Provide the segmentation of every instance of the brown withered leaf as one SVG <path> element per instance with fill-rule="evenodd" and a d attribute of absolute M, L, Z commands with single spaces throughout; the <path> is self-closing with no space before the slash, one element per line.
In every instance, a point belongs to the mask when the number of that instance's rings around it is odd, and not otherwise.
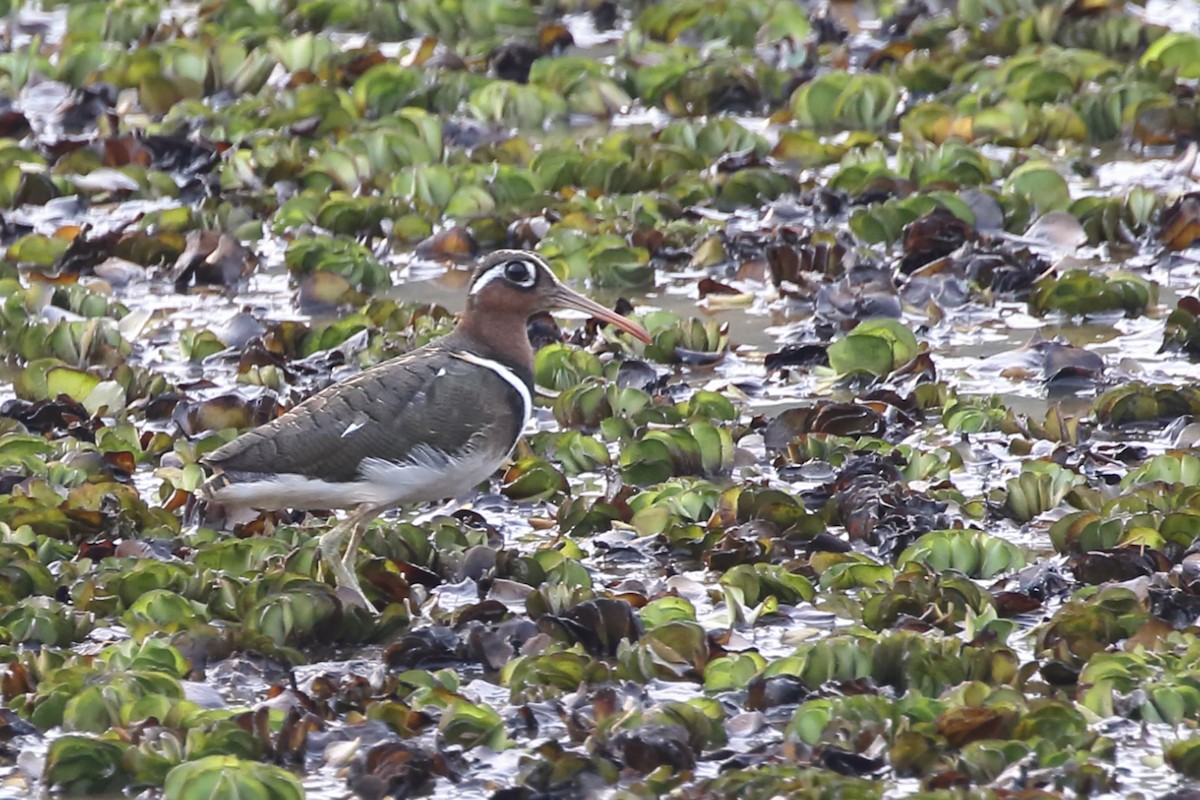
<path fill-rule="evenodd" d="M 403 798 L 422 796 L 428 792 L 437 777 L 454 777 L 452 772 L 443 754 L 425 750 L 417 746 L 395 742 L 384 742 L 371 748 L 363 759 L 353 763 L 347 783 L 356 796 L 368 800 L 381 800 L 386 797 Z"/>
<path fill-rule="evenodd" d="M 629 241 L 633 247 L 644 247 L 653 255 L 657 255 L 666 244 L 667 238 L 665 234 L 657 228 L 639 228 L 630 234 Z"/>
<path fill-rule="evenodd" d="M 802 679 L 791 675 L 779 675 L 768 678 L 758 677 L 752 679 L 748 687 L 746 706 L 749 710 L 768 711 L 776 708 L 797 705 L 805 700 L 811 693 Z"/>
<path fill-rule="evenodd" d="M 417 66 L 424 65 L 437 51 L 439 43 L 436 38 L 429 36 L 421 37 L 417 48 L 403 58 L 401 62 L 404 66 Z"/>
<path fill-rule="evenodd" d="M 408 633 L 384 651 L 383 660 L 391 668 L 416 669 L 435 669 L 460 662 L 458 653 L 459 639 L 456 633 L 448 627 L 435 625 Z"/>
<path fill-rule="evenodd" d="M 849 247 L 834 234 L 822 231 L 803 232 L 790 228 L 780 228 L 776 235 L 777 241 L 766 248 L 766 259 L 772 280 L 781 293 L 787 294 L 781 284 L 785 281 L 806 289 L 805 294 L 810 294 L 815 287 L 810 277 L 806 277 L 803 273 L 817 273 L 831 277 L 841 276 L 852 263 Z"/>
<path fill-rule="evenodd" d="M 436 233 L 417 244 L 415 250 L 416 255 L 422 258 L 434 260 L 448 259 L 454 261 L 466 261 L 474 258 L 479 252 L 479 245 L 469 230 L 462 226 L 455 225 Z"/>
<path fill-rule="evenodd" d="M 974 227 L 943 207 L 939 206 L 905 226 L 903 234 L 903 249 L 905 254 L 901 261 L 901 272 L 910 273 L 922 266 L 952 253 L 968 241 L 973 241 L 978 237 Z"/>
<path fill-rule="evenodd" d="M 742 293 L 739 290 L 729 285 L 715 280 L 711 278 L 705 277 L 699 281 L 698 286 L 699 297 L 703 298 L 713 294 L 720 295 L 737 295 Z"/>
<path fill-rule="evenodd" d="M 186 436 L 194 436 L 201 432 L 233 428 L 239 430 L 264 424 L 278 416 L 282 411 L 276 398 L 265 394 L 252 400 L 248 400 L 235 394 L 227 394 L 198 402 L 178 403 L 173 410 L 172 419 Z"/>
<path fill-rule="evenodd" d="M 885 766 L 886 762 L 881 758 L 872 758 L 837 747 L 825 746 L 820 749 L 820 762 L 822 766 L 837 773 L 850 776 L 863 776 L 878 772 Z"/>
<path fill-rule="evenodd" d="M 31 129 L 28 119 L 23 112 L 8 108 L 0 110 L 0 137 L 15 139 L 23 138 Z"/>
<path fill-rule="evenodd" d="M 619 644 L 624 640 L 635 642 L 641 637 L 642 629 L 640 619 L 628 602 L 604 597 L 583 602 L 560 616 L 547 615 L 543 620 L 555 624 L 577 642 L 581 643 L 590 654 L 599 657 L 611 657 L 616 654 Z"/>
<path fill-rule="evenodd" d="M 455 628 L 461 628 L 471 622 L 495 623 L 503 620 L 510 616 L 509 608 L 499 601 L 492 599 L 487 599 L 464 608 L 458 612 L 455 618 Z"/>
<path fill-rule="evenodd" d="M 877 71 L 884 66 L 901 62 L 916 48 L 911 41 L 903 40 L 897 40 L 890 42 L 882 47 L 875 50 L 868 57 L 864 65 L 867 70 Z"/>
<path fill-rule="evenodd" d="M 181 489 L 176 489 L 168 499 L 163 504 L 164 511 L 173 512 L 186 506 L 193 495 L 185 490 Z"/>
<path fill-rule="evenodd" d="M 148 167 L 153 163 L 153 155 L 137 138 L 131 135 L 106 138 L 102 146 L 102 164 L 107 167 L 120 167 L 132 164 Z"/>
<path fill-rule="evenodd" d="M 975 783 L 969 774 L 956 770 L 943 770 L 930 775 L 926 780 L 930 789 L 939 790 L 948 790 L 958 788 L 966 788 L 971 786 Z M 1038 800 L 1038 797 L 1032 797 L 1028 800 Z M 1024 798 L 1026 793 L 1022 792 L 1020 796 Z M 1038 790 L 1033 790 L 1036 795 Z"/>
<path fill-rule="evenodd" d="M 671 772 L 676 772 L 695 769 L 696 756 L 688 742 L 688 731 L 681 725 L 656 725 L 643 728 L 637 731 L 619 734 L 616 740 L 626 767 L 642 774 L 647 774 L 664 766 L 669 767 Z"/>
<path fill-rule="evenodd" d="M 1140 649 L 1150 651 L 1156 650 L 1163 644 L 1165 639 L 1173 633 L 1176 628 L 1161 619 L 1149 619 L 1135 633 L 1123 642 L 1121 646 L 1129 653 Z"/>
<path fill-rule="evenodd" d="M 266 347 L 260 340 L 252 339 L 244 345 L 242 350 L 238 357 L 237 374 L 242 375 L 255 369 L 267 366 L 272 366 L 282 370 L 286 370 L 286 361 L 284 357 Z"/>
<path fill-rule="evenodd" d="M 574 45 L 574 39 L 567 26 L 558 21 L 550 21 L 540 24 L 538 32 L 538 45 L 542 53 L 552 55 L 558 55 L 566 48 Z"/>
<path fill-rule="evenodd" d="M 887 424 L 882 415 L 874 409 L 861 404 L 820 401 L 813 405 L 786 410 L 769 422 L 763 431 L 764 445 L 769 450 L 782 450 L 798 436 L 811 433 L 819 433 L 843 436 L 881 436 L 887 431 Z"/>
<path fill-rule="evenodd" d="M 364 580 L 391 602 L 404 602 L 411 595 L 411 585 L 403 576 L 388 568 L 382 560 L 375 559 L 361 563 L 361 572 Z"/>
<path fill-rule="evenodd" d="M 1200 192 L 1192 192 L 1182 196 L 1164 210 L 1160 219 L 1159 237 L 1168 249 L 1179 251 L 1189 247 L 1200 238 Z"/>
<path fill-rule="evenodd" d="M 184 252 L 180 254 L 175 264 L 172 279 L 176 291 L 182 293 L 194 286 L 216 286 L 231 288 L 250 275 L 258 265 L 257 256 L 230 234 L 215 230 L 195 230 L 188 233 Z"/>
<path fill-rule="evenodd" d="M 138 217 L 103 233 L 93 234 L 93 229 L 90 223 L 86 223 L 78 229 L 66 251 L 59 257 L 49 272 L 54 276 L 70 276 L 91 275 L 95 273 L 95 268 L 114 254 L 127 228 L 138 221 Z M 69 235 L 70 227 L 60 230 L 65 235 Z"/>
<path fill-rule="evenodd" d="M 534 636 L 538 635 L 537 626 L 528 619 L 516 620 L 497 626 L 488 626 L 477 624 L 469 626 L 466 638 L 466 644 L 471 658 L 490 670 L 499 671 L 511 660 L 523 643 Z"/>
<path fill-rule="evenodd" d="M 937 719 L 937 732 L 945 737 L 952 748 L 961 748 L 975 741 L 1004 738 L 1003 734 L 1014 721 L 1014 712 L 978 707 L 959 707 L 948 710 Z"/>
<path fill-rule="evenodd" d="M 387 57 L 376 48 L 370 47 L 352 51 L 347 54 L 349 57 L 347 61 L 341 65 L 340 73 L 351 82 L 377 65 L 387 63 Z"/>
<path fill-rule="evenodd" d="M 1048 383 L 1072 378 L 1093 381 L 1101 379 L 1104 368 L 1104 361 L 1100 354 L 1066 343 L 1049 340 L 1042 343 L 1041 352 L 1044 359 L 1042 367 L 1042 379 Z"/>
<path fill-rule="evenodd" d="M 110 451 L 103 455 L 105 462 L 113 469 L 125 473 L 126 476 L 132 475 L 136 470 L 137 466 L 135 457 L 133 453 L 128 451 Z"/>
<path fill-rule="evenodd" d="M 319 76 L 311 70 L 305 69 L 302 69 L 291 72 L 287 84 L 288 88 L 296 88 L 316 83 L 320 80 Z"/>
<path fill-rule="evenodd" d="M 428 588 L 433 588 L 443 583 L 441 576 L 425 567 L 406 561 L 392 560 L 391 565 L 410 585 L 422 585 Z"/>
<path fill-rule="evenodd" d="M 90 559 L 97 561 L 117 555 L 121 548 L 112 539 L 96 539 L 80 544 L 78 557 Z M 127 552 L 133 548 L 126 548 Z"/>
<path fill-rule="evenodd" d="M 1087 585 L 1097 585 L 1110 582 L 1120 582 L 1143 576 L 1151 575 L 1157 572 L 1170 572 L 1172 563 L 1159 551 L 1143 548 L 1122 547 L 1104 551 L 1090 551 L 1072 557 L 1068 565 L 1077 580 Z"/>
<path fill-rule="evenodd" d="M 1191 124 L 1174 106 L 1155 106 L 1141 112 L 1134 119 L 1132 133 L 1134 140 L 1145 146 L 1174 147 L 1179 142 L 1181 134 L 1189 136 Z"/>
<path fill-rule="evenodd" d="M 58 286 L 70 285 L 78 283 L 80 275 L 68 272 L 63 272 L 55 274 L 45 273 L 38 271 L 33 271 L 27 274 L 31 283 L 48 284 Z"/>
<path fill-rule="evenodd" d="M 490 51 L 487 57 L 488 76 L 522 84 L 527 83 L 533 63 L 544 54 L 542 50 L 526 42 L 514 40 L 509 40 L 498 45 Z"/>
<path fill-rule="evenodd" d="M 1043 602 L 1023 592 L 1015 591 L 1004 591 L 995 593 L 993 597 L 998 615 L 1002 617 L 1010 617 L 1035 611 L 1043 606 Z"/>
<path fill-rule="evenodd" d="M 70 437 L 89 442 L 95 442 L 95 434 L 103 425 L 102 421 L 94 418 L 82 404 L 65 395 L 56 398 L 33 401 L 13 399 L 0 404 L 0 418 L 8 418 L 20 422 L 29 432 L 55 439 L 65 437 Z"/>
<path fill-rule="evenodd" d="M 15 697 L 35 691 L 35 682 L 25 666 L 18 662 L 8 664 L 0 678 L 0 692 L 5 700 L 11 700 Z M 4 709 L 3 714 L 11 713 L 8 709 Z"/>
<path fill-rule="evenodd" d="M 291 708 L 288 713 L 281 728 L 274 741 L 272 754 L 277 760 L 299 764 L 303 763 L 309 733 L 321 730 L 324 726 L 323 720 L 310 711 L 303 711 L 297 708 Z"/>
<path fill-rule="evenodd" d="M 905 379 L 912 379 L 916 383 L 932 383 L 937 381 L 937 372 L 935 363 L 929 351 L 922 351 L 905 364 L 892 371 L 892 381 L 901 381 Z"/>

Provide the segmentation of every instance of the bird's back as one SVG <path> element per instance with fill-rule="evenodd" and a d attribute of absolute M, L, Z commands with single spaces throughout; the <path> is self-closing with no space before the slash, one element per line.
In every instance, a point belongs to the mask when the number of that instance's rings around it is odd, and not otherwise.
<path fill-rule="evenodd" d="M 365 491 L 373 501 L 385 494 L 395 495 L 387 504 L 451 496 L 457 489 L 435 482 L 418 492 L 430 497 L 404 497 L 415 482 L 425 484 L 439 472 L 465 480 L 482 471 L 485 478 L 509 455 L 531 411 L 531 374 L 463 350 L 451 336 L 372 368 L 344 382 L 328 387 L 272 422 L 247 432 L 207 456 L 203 461 L 220 471 L 204 492 L 210 499 L 264 508 L 311 508 L 350 507 L 365 502 Z M 389 482 L 409 485 L 381 486 Z"/>

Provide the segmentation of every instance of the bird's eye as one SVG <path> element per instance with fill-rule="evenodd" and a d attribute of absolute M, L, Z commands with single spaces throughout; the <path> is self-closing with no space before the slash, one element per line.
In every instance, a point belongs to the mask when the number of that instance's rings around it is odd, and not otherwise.
<path fill-rule="evenodd" d="M 527 288 L 533 286 L 536 281 L 536 276 L 531 264 L 529 262 L 521 260 L 514 260 L 506 263 L 504 267 L 504 275 L 507 280 L 521 287 Z"/>

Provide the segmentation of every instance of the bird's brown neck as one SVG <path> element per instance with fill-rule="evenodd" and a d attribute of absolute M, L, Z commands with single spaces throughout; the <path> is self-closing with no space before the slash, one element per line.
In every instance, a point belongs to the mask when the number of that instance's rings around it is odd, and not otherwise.
<path fill-rule="evenodd" d="M 523 377 L 532 375 L 534 354 L 528 336 L 526 315 L 508 311 L 477 309 L 464 315 L 452 335 L 479 355 L 496 360 L 517 370 Z"/>

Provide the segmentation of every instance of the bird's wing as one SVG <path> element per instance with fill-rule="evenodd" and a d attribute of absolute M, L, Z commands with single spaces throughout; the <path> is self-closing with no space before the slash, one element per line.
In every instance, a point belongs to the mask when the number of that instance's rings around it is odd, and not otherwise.
<path fill-rule="evenodd" d="M 496 462 L 503 459 L 520 434 L 525 421 L 524 398 L 513 383 L 494 370 L 449 351 L 430 357 L 414 353 L 383 363 L 347 381 L 328 387 L 268 424 L 251 430 L 203 459 L 236 480 L 271 473 L 299 474 L 334 481 L 354 480 L 366 458 L 400 463 L 428 459 L 431 452 L 452 457 L 496 442 Z"/>

